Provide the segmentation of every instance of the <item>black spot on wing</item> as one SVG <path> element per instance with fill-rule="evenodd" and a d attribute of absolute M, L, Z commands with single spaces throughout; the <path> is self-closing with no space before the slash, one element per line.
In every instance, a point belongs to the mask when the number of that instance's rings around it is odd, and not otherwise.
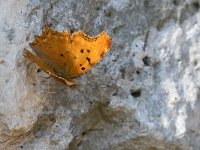
<path fill-rule="evenodd" d="M 62 57 L 64 57 L 64 55 L 62 54 L 58 54 Z"/>
<path fill-rule="evenodd" d="M 90 58 L 88 57 L 86 58 L 89 64 L 90 64 Z"/>

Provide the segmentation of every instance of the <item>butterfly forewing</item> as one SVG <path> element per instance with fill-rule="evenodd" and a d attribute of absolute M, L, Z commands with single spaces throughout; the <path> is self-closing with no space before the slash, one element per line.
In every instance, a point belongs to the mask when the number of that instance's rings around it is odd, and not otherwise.
<path fill-rule="evenodd" d="M 86 35 L 81 31 L 78 32 L 73 34 L 72 37 L 72 41 L 71 52 L 74 57 L 74 60 L 72 64 L 71 62 L 72 67 L 68 67 L 68 76 L 71 78 L 77 77 L 91 69 L 96 63 L 98 63 L 109 50 L 112 42 L 110 37 L 104 32 L 95 37 L 90 37 Z"/>

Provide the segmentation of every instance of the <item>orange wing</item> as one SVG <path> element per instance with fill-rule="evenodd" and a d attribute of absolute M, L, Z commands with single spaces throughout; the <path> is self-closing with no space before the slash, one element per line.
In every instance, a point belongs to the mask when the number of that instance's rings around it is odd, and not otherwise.
<path fill-rule="evenodd" d="M 68 62 L 66 67 L 67 71 L 66 73 L 69 78 L 72 78 L 80 76 L 80 75 L 85 73 L 89 70 L 103 58 L 105 54 L 109 51 L 112 41 L 110 37 L 108 36 L 106 32 L 102 32 L 102 33 L 95 37 L 90 37 L 85 34 L 81 31 L 72 34 L 71 49 L 71 51 L 70 52 L 73 57 L 73 58 L 72 62 Z"/>
<path fill-rule="evenodd" d="M 62 82 L 67 86 L 75 86 L 78 85 L 71 80 L 69 80 L 57 75 L 54 71 L 55 70 L 53 70 L 41 59 L 27 50 L 28 49 L 24 49 L 23 54 L 26 58 L 28 58 L 33 62 L 35 63 L 45 72 L 56 79 Z"/>
<path fill-rule="evenodd" d="M 65 77 L 66 75 L 66 67 L 67 59 L 68 61 L 71 57 L 69 54 L 71 49 L 70 48 L 70 36 L 69 32 L 58 32 L 54 31 L 49 28 L 46 27 L 43 32 L 41 36 L 36 36 L 35 41 L 32 43 L 30 43 L 31 48 L 46 62 L 58 72 L 62 73 Z"/>
<path fill-rule="evenodd" d="M 54 31 L 49 28 L 45 28 L 41 36 L 36 36 L 34 43 L 30 43 L 31 48 L 36 52 L 39 58 L 31 53 L 26 51 L 24 52 L 25 56 L 31 60 L 36 63 L 45 71 L 54 77 L 65 82 L 70 82 L 65 85 L 73 84 L 69 79 L 77 77 L 85 73 L 89 70 L 102 59 L 105 54 L 109 51 L 112 41 L 110 37 L 108 36 L 106 32 L 102 32 L 102 33 L 95 37 L 90 37 L 85 34 L 81 31 L 72 34 L 71 39 L 69 32 L 58 32 Z"/>

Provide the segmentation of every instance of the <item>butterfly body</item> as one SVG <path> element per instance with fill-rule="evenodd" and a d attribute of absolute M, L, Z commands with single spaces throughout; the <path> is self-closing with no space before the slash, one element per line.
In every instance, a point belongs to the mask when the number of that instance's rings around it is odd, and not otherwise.
<path fill-rule="evenodd" d="M 106 32 L 102 32 L 102 33 L 95 37 L 90 37 L 83 33 L 83 31 L 79 31 L 74 33 L 70 36 L 70 32 L 58 32 L 54 31 L 49 28 L 45 28 L 41 36 L 36 36 L 34 42 L 30 43 L 30 47 L 36 52 L 37 56 L 25 49 L 24 52 L 24 56 L 28 58 L 35 63 L 44 71 L 53 77 L 61 81 L 68 86 L 73 86 L 77 84 L 72 81 L 72 79 L 84 74 L 89 70 L 102 59 L 105 54 L 109 51 L 112 41 L 110 37 L 108 36 Z"/>

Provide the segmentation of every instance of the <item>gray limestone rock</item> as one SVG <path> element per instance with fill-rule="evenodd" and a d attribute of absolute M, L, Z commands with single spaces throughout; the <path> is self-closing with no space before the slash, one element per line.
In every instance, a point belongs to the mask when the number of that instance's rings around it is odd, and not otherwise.
<path fill-rule="evenodd" d="M 0 84 L 0 149 L 19 150 L 116 150 L 200 150 L 200 22 L 199 1 L 188 0 L 112 0 L 11 0 L 0 1 Z M 23 57 L 22 52 L 24 48 L 29 48 L 28 43 L 32 41 L 35 35 L 41 34 L 42 29 L 46 25 L 58 31 L 68 31 L 73 32 L 82 29 L 86 33 L 93 36 L 105 30 L 112 37 L 113 43 L 110 51 L 99 64 L 86 74 L 76 79 L 76 83 L 81 84 L 76 88 L 69 88 L 56 81 L 40 71 L 38 66 Z"/>

